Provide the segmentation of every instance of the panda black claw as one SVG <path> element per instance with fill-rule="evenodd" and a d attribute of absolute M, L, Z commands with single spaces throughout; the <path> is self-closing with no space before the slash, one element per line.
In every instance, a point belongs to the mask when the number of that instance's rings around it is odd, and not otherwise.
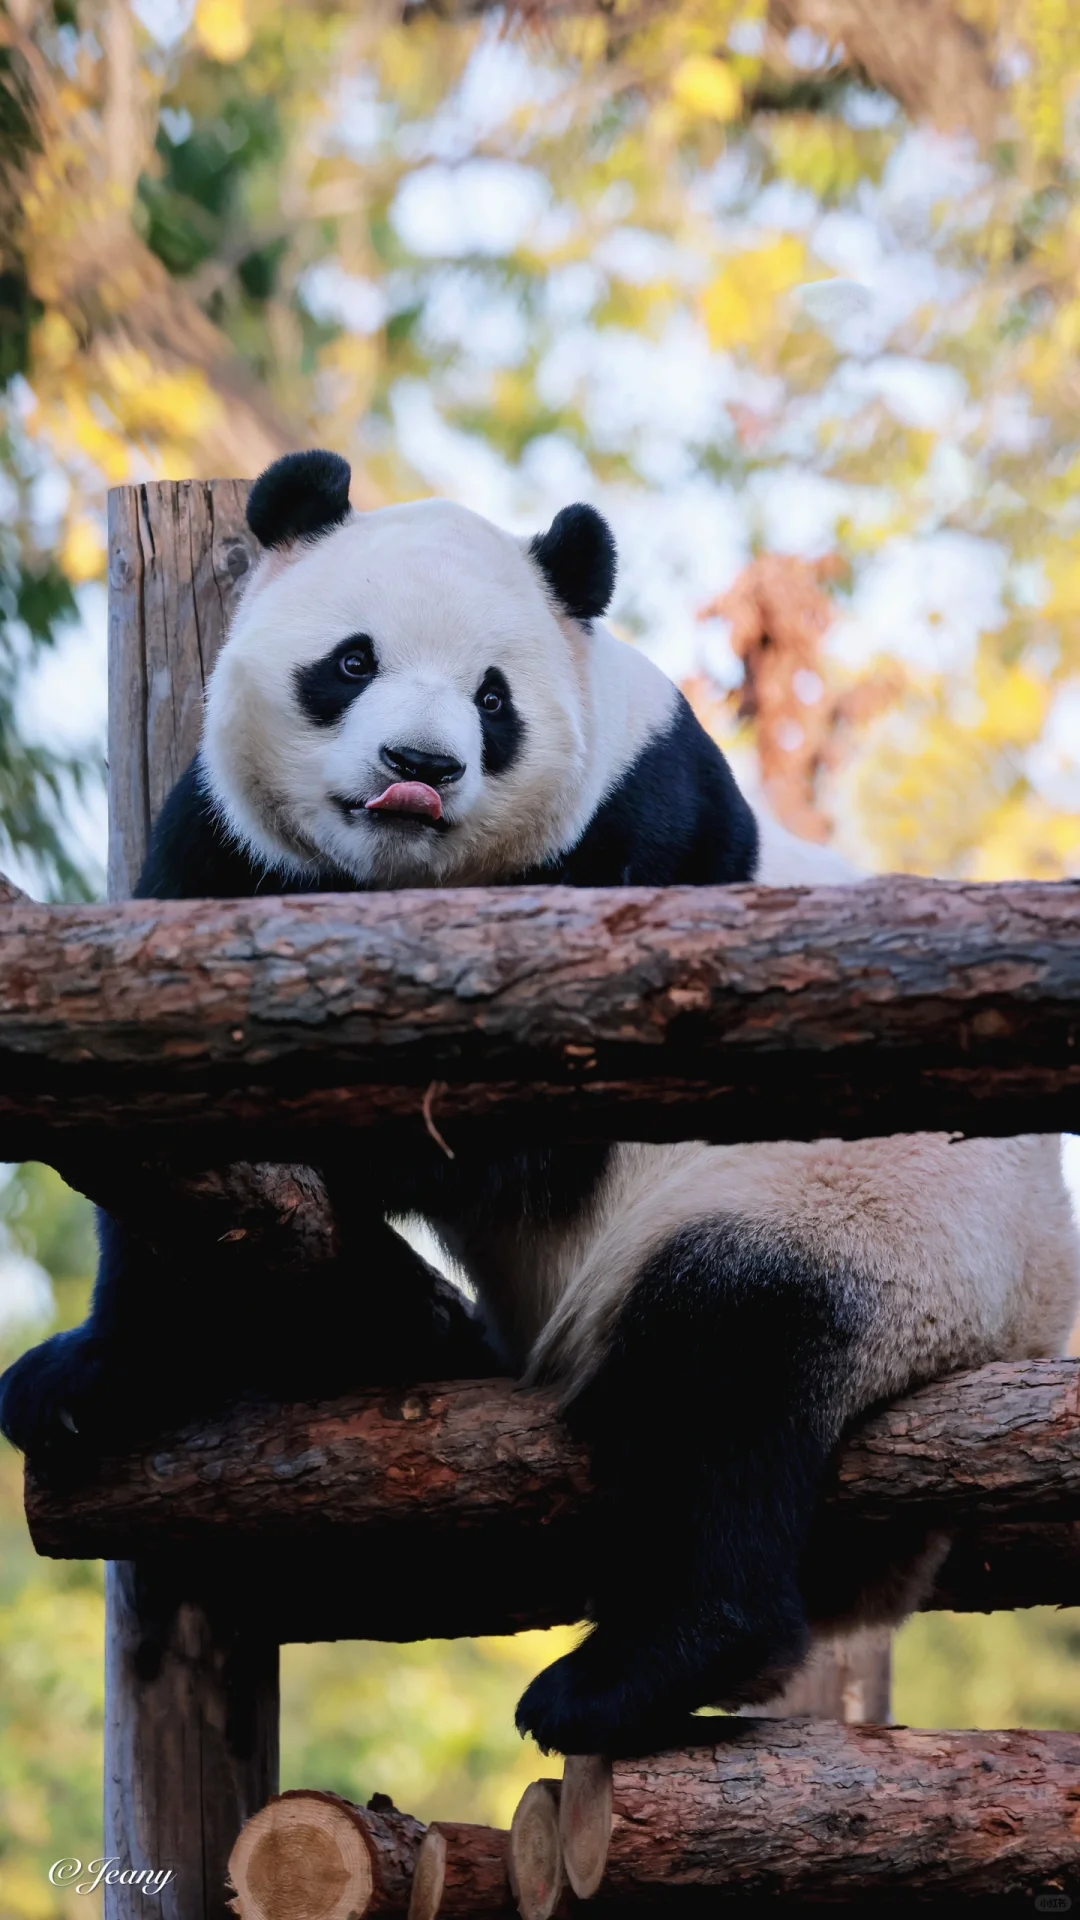
<path fill-rule="evenodd" d="M 61 1457 L 88 1449 L 103 1418 L 115 1404 L 105 1349 L 84 1327 L 58 1334 L 22 1355 L 0 1378 L 0 1430 L 13 1445 L 32 1458 Z"/>

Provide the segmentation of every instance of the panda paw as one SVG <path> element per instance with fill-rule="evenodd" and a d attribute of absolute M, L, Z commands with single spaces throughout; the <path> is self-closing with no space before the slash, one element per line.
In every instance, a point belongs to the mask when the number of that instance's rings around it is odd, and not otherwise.
<path fill-rule="evenodd" d="M 516 1723 L 522 1735 L 531 1734 L 544 1752 L 620 1755 L 639 1754 L 687 1744 L 692 1725 L 684 1675 L 677 1674 L 664 1648 L 635 1646 L 595 1630 L 579 1647 L 547 1668 L 531 1683 L 518 1704 Z"/>
<path fill-rule="evenodd" d="M 115 1402 L 105 1345 L 85 1326 L 60 1333 L 25 1353 L 0 1378 L 0 1430 L 13 1445 L 32 1459 L 48 1463 L 73 1458 L 89 1450 L 102 1438 Z"/>
<path fill-rule="evenodd" d="M 553 1663 L 535 1678 L 519 1700 L 515 1721 L 522 1736 L 531 1735 L 544 1753 L 614 1753 L 625 1736 L 630 1705 L 627 1687 L 613 1676 L 602 1677 L 596 1670 L 595 1633 L 574 1651 Z"/>
<path fill-rule="evenodd" d="M 809 1648 L 809 1631 L 795 1612 L 785 1621 L 754 1633 L 716 1632 L 686 1619 L 651 1639 L 634 1641 L 596 1629 L 574 1651 L 552 1664 L 531 1683 L 519 1702 L 515 1719 L 520 1733 L 532 1735 L 544 1752 L 638 1755 L 695 1743 L 717 1723 L 693 1720 L 695 1710 L 706 1705 L 733 1708 L 774 1699 L 801 1664 Z"/>

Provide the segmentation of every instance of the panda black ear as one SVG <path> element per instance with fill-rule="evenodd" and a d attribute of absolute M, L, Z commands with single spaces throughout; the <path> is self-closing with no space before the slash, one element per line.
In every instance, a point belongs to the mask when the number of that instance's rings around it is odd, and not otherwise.
<path fill-rule="evenodd" d="M 350 465 L 344 458 L 327 451 L 306 451 L 283 456 L 269 466 L 253 484 L 247 506 L 247 525 L 262 546 L 271 550 L 299 538 L 316 536 L 343 522 L 349 514 Z"/>
<path fill-rule="evenodd" d="M 606 612 L 616 583 L 617 555 L 615 541 L 607 521 L 593 507 L 579 503 L 560 510 L 546 533 L 535 535 L 528 550 L 539 566 L 556 599 L 567 612 L 578 620 L 588 621 Z"/>

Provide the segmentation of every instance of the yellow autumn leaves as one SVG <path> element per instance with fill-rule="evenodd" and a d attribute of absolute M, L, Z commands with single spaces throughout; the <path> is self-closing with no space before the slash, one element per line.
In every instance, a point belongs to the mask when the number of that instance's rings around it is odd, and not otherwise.
<path fill-rule="evenodd" d="M 692 114 L 724 122 L 734 121 L 741 112 L 743 99 L 742 88 L 731 63 L 713 56 L 691 55 L 680 62 L 672 76 L 670 89 L 673 99 Z"/>
<path fill-rule="evenodd" d="M 784 322 L 781 299 L 808 278 L 808 258 L 805 243 L 795 235 L 781 233 L 752 249 L 730 256 L 701 295 L 701 311 L 711 345 L 718 351 L 731 351 L 762 342 Z"/>
<path fill-rule="evenodd" d="M 250 49 L 253 37 L 246 0 L 198 0 L 194 20 L 194 29 L 199 45 L 213 59 L 224 64 L 230 64 L 242 59 Z"/>

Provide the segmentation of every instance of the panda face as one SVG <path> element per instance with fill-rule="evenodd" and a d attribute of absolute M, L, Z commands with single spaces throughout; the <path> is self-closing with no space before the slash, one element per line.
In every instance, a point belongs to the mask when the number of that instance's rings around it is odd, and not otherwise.
<path fill-rule="evenodd" d="M 588 773 L 585 708 L 589 635 L 549 592 L 542 558 L 466 509 L 440 501 L 347 516 L 325 531 L 277 545 L 262 559 L 208 686 L 203 762 L 216 802 L 234 831 L 263 862 L 296 872 L 330 863 L 368 886 L 471 884 L 500 879 L 548 857 L 573 834 Z"/>

